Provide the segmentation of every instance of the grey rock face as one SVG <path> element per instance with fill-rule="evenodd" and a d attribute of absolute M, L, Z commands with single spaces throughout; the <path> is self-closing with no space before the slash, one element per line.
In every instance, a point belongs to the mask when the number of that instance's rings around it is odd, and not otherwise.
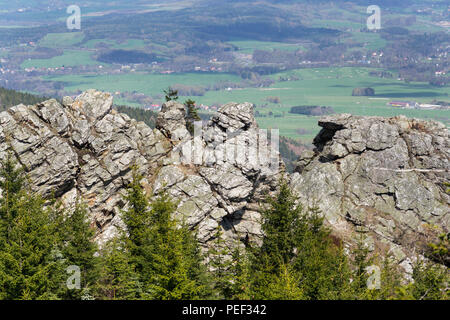
<path fill-rule="evenodd" d="M 206 246 L 213 238 L 219 225 L 223 230 L 224 238 L 234 246 L 241 239 L 250 238 L 256 240 L 261 233 L 255 206 L 266 189 L 273 191 L 277 189 L 278 171 L 270 170 L 268 161 L 250 165 L 245 156 L 239 161 L 233 158 L 221 163 L 204 161 L 209 151 L 222 147 L 208 138 L 206 132 L 220 133 L 234 148 L 242 148 L 240 137 L 254 136 L 257 131 L 251 104 L 229 104 L 218 111 L 218 116 L 201 130 L 202 134 L 193 138 L 186 129 L 185 108 L 182 104 L 172 101 L 164 104 L 157 120 L 157 128 L 153 130 L 143 123 L 139 123 L 123 114 L 117 114 L 112 108 L 112 95 L 89 89 L 75 99 L 64 97 L 62 105 L 53 99 L 34 106 L 20 105 L 0 114 L 0 157 L 5 157 L 7 152 L 13 153 L 27 171 L 34 190 L 48 197 L 55 195 L 69 208 L 73 208 L 77 201 L 84 201 L 88 206 L 92 219 L 98 230 L 97 240 L 102 243 L 116 234 L 117 227 L 121 227 L 120 210 L 126 207 L 123 197 L 126 187 L 130 181 L 132 167 L 135 163 L 144 177 L 143 185 L 150 195 L 165 190 L 179 202 L 176 217 L 198 229 L 199 241 Z M 199 163 L 181 161 L 188 145 L 206 147 Z M 227 130 L 234 133 L 233 138 L 227 139 Z M 279 155 L 275 154 L 279 162 Z"/>
<path fill-rule="evenodd" d="M 185 118 L 186 112 L 184 105 L 175 101 L 170 101 L 163 104 L 161 111 L 158 115 L 156 122 L 156 127 L 169 138 L 175 141 L 183 140 L 184 138 L 189 137 L 189 133 L 186 128 L 186 122 Z"/>
<path fill-rule="evenodd" d="M 177 219 L 197 228 L 199 240 L 206 248 L 220 226 L 225 241 L 232 245 L 248 240 L 258 243 L 262 236 L 260 206 L 266 195 L 277 191 L 280 178 L 286 175 L 284 166 L 276 149 L 270 148 L 264 131 L 259 130 L 254 118 L 252 103 L 231 103 L 224 105 L 210 121 L 197 126 L 193 136 L 186 130 L 185 107 L 176 101 L 164 104 L 157 120 L 157 128 L 153 130 L 147 126 L 113 110 L 111 95 L 90 90 L 73 99 L 66 97 L 61 104 L 53 99 L 34 106 L 19 105 L 0 114 L 0 158 L 11 152 L 26 169 L 31 179 L 33 189 L 48 197 L 53 195 L 61 199 L 68 208 L 72 208 L 79 199 L 88 205 L 93 222 L 97 227 L 97 240 L 101 243 L 115 235 L 117 228 L 121 226 L 120 211 L 128 205 L 122 199 L 129 181 L 134 163 L 145 178 L 142 183 L 149 196 L 165 190 L 178 201 Z M 359 117 L 344 114 L 322 118 L 318 124 L 323 128 L 314 141 L 316 150 L 305 152 L 299 160 L 296 172 L 289 178 L 291 186 L 305 206 L 318 206 L 336 235 L 351 244 L 357 232 L 365 232 L 371 247 L 377 250 L 389 249 L 406 269 L 415 251 L 421 250 L 433 239 L 435 230 L 448 232 L 450 200 L 443 183 L 450 181 L 449 136 L 447 128 L 439 123 L 403 118 Z"/>
<path fill-rule="evenodd" d="M 393 118 L 369 117 L 361 117 L 344 114 L 343 115 L 323 117 L 318 124 L 323 128 L 314 141 L 316 148 L 314 152 L 306 154 L 299 160 L 296 172 L 291 178 L 291 185 L 306 206 L 319 206 L 335 233 L 351 242 L 355 237 L 356 231 L 364 231 L 370 241 L 375 242 L 375 248 L 391 250 L 401 262 L 426 249 L 428 243 L 436 239 L 436 232 L 448 232 L 450 212 L 450 198 L 443 183 L 450 181 L 450 165 L 449 132 L 443 124 L 406 118 L 402 116 Z"/>

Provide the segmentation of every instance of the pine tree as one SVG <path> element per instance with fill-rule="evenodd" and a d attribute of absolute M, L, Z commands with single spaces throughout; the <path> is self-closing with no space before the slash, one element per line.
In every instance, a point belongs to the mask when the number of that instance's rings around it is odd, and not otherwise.
<path fill-rule="evenodd" d="M 301 279 L 298 284 L 299 291 L 304 299 L 339 299 L 347 296 L 349 291 L 350 273 L 348 262 L 341 246 L 333 243 L 330 232 L 323 224 L 323 219 L 317 209 L 312 209 L 304 214 L 301 207 L 297 205 L 297 200 L 286 183 L 282 182 L 278 195 L 267 199 L 268 207 L 263 212 L 263 221 L 262 228 L 264 232 L 263 244 L 260 248 L 256 248 L 252 262 L 252 267 L 255 271 L 252 282 L 252 287 L 256 298 L 265 299 L 270 293 L 268 288 L 274 285 L 273 279 L 286 280 L 286 276 L 291 275 L 288 280 Z M 281 268 L 292 265 L 292 269 L 288 273 Z"/>
<path fill-rule="evenodd" d="M 64 278 L 64 264 L 57 254 L 59 237 L 55 222 L 52 218 L 51 209 L 44 209 L 45 201 L 39 196 L 26 189 L 24 185 L 25 177 L 22 169 L 17 169 L 12 157 L 8 156 L 1 164 L 0 176 L 2 192 L 2 196 L 0 204 L 0 223 L 1 227 L 0 240 L 0 299 L 58 299 L 57 293 L 60 289 Z"/>
<path fill-rule="evenodd" d="M 2 160 L 0 164 L 0 189 L 2 193 L 2 196 L 0 200 L 0 235 L 7 237 L 9 227 L 17 215 L 16 208 L 13 204 L 17 202 L 19 197 L 23 195 L 23 190 L 25 181 L 25 177 L 23 168 L 16 168 L 16 163 L 13 159 L 12 155 L 8 152 L 6 159 Z"/>
<path fill-rule="evenodd" d="M 191 231 L 185 226 L 178 228 L 176 220 L 171 217 L 176 208 L 176 204 L 170 200 L 167 194 L 162 194 L 152 202 L 150 212 L 153 224 L 149 231 L 149 240 L 150 244 L 147 248 L 149 254 L 151 258 L 148 273 L 150 277 L 146 282 L 148 290 L 149 296 L 155 299 L 171 300 L 198 299 L 203 298 L 207 288 L 206 284 L 202 283 L 201 279 L 197 273 L 202 259 L 196 247 L 197 245 L 193 237 L 188 237 L 184 234 Z"/>
<path fill-rule="evenodd" d="M 185 105 L 187 110 L 186 118 L 188 131 L 192 134 L 194 134 L 194 122 L 196 121 L 200 121 L 201 119 L 195 106 L 195 101 L 188 99 L 189 100 L 185 101 Z"/>
<path fill-rule="evenodd" d="M 329 229 L 324 224 L 324 219 L 317 208 L 313 208 L 302 215 L 299 225 L 296 248 L 297 253 L 293 263 L 294 270 L 301 275 L 301 288 L 306 299 L 315 300 L 328 299 L 345 299 L 349 298 L 351 272 L 348 259 L 344 252 L 342 245 L 334 242 Z"/>
<path fill-rule="evenodd" d="M 232 252 L 232 260 L 233 262 L 231 266 L 232 282 L 230 299 L 245 300 L 249 300 L 253 298 L 252 295 L 251 281 L 252 273 L 251 259 L 250 257 L 251 253 L 249 250 L 245 250 L 238 245 L 237 244 Z"/>
<path fill-rule="evenodd" d="M 367 283 L 369 276 L 367 272 L 367 267 L 373 264 L 373 259 L 369 257 L 369 250 L 365 242 L 365 237 L 361 232 L 356 242 L 356 246 L 352 254 L 353 259 L 352 286 L 352 290 L 354 294 L 356 299 L 366 299 L 368 294 Z"/>
<path fill-rule="evenodd" d="M 165 98 L 166 102 L 173 101 L 179 100 L 178 99 L 178 91 L 173 89 L 170 87 L 166 90 L 164 90 L 165 96 Z"/>
<path fill-rule="evenodd" d="M 100 252 L 100 269 L 98 281 L 95 287 L 95 294 L 98 299 L 115 300 L 133 300 L 140 299 L 142 295 L 142 284 L 139 280 L 139 275 L 136 271 L 135 265 L 131 262 L 131 256 L 127 250 L 126 252 L 126 244 L 119 238 L 113 238 L 104 246 Z"/>
<path fill-rule="evenodd" d="M 218 225 L 214 237 L 215 239 L 208 251 L 209 262 L 208 263 L 208 267 L 212 275 L 214 291 L 217 299 L 230 299 L 233 295 L 233 283 L 234 277 L 232 268 L 234 261 L 231 250 L 228 248 L 222 236 L 223 235 L 220 224 Z"/>
<path fill-rule="evenodd" d="M 172 216 L 178 206 L 164 193 L 155 198 L 150 205 L 140 184 L 141 177 L 134 170 L 132 182 L 129 187 L 126 199 L 129 203 L 129 209 L 123 212 L 123 220 L 126 226 L 127 237 L 123 239 L 125 249 L 130 255 L 130 261 L 134 265 L 143 289 L 142 298 L 147 299 L 193 299 L 204 298 L 208 288 L 205 282 L 206 277 L 204 267 L 201 263 L 202 259 L 195 236 L 185 225 L 179 227 L 176 220 Z"/>
<path fill-rule="evenodd" d="M 79 266 L 81 273 L 81 289 L 66 290 L 63 294 L 63 299 L 82 299 L 86 294 L 92 290 L 99 276 L 99 258 L 95 256 L 99 246 L 94 241 L 95 231 L 91 226 L 85 205 L 78 203 L 73 213 L 69 214 L 59 213 L 67 216 L 63 222 L 60 230 L 62 243 L 61 253 L 64 258 L 67 265 Z"/>
<path fill-rule="evenodd" d="M 417 300 L 448 300 L 448 291 L 449 293 L 448 285 L 450 278 L 450 274 L 447 267 L 424 261 L 418 258 L 413 268 L 413 278 L 414 282 L 410 285 L 409 290 L 411 296 Z"/>
<path fill-rule="evenodd" d="M 272 300 L 304 300 L 305 298 L 302 290 L 299 286 L 301 279 L 301 275 L 296 272 L 292 267 L 282 264 L 280 267 L 279 274 L 273 276 L 269 283 L 267 290 L 267 294 L 265 295 L 265 299 Z"/>

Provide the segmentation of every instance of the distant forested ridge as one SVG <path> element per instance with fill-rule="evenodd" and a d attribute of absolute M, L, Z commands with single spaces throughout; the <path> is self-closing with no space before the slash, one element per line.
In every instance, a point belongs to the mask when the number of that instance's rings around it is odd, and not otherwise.
<path fill-rule="evenodd" d="M 47 100 L 48 98 L 26 93 L 19 92 L 14 90 L 7 89 L 0 87 L 0 111 L 4 111 L 14 106 L 19 104 L 32 105 Z"/>
<path fill-rule="evenodd" d="M 162 61 L 156 55 L 134 50 L 111 50 L 113 51 L 106 52 L 100 55 L 98 58 L 99 61 L 107 63 L 115 63 L 119 64 L 134 63 L 151 63 L 157 61 Z"/>
<path fill-rule="evenodd" d="M 155 126 L 157 114 L 155 112 L 141 108 L 136 107 L 136 108 L 123 105 L 119 105 L 114 107 L 119 113 L 123 113 L 128 115 L 131 118 L 136 120 L 137 121 L 141 121 L 143 122 L 153 129 Z"/>
<path fill-rule="evenodd" d="M 320 106 L 295 106 L 291 108 L 290 113 L 295 114 L 300 114 L 314 116 L 318 116 L 330 114 L 335 113 L 334 109 L 332 107 Z"/>

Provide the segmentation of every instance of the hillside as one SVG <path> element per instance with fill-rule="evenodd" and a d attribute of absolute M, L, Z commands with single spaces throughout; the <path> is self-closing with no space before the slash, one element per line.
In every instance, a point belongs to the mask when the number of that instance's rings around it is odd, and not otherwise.
<path fill-rule="evenodd" d="M 43 101 L 48 98 L 41 97 L 34 95 L 26 93 L 19 92 L 14 90 L 10 90 L 0 87 L 0 111 L 4 111 L 11 107 L 22 103 L 23 104 L 30 105 L 38 103 Z"/>

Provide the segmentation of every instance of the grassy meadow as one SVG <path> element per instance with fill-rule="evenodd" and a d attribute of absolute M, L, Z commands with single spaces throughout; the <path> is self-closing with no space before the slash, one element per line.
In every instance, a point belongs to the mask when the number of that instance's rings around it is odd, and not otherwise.
<path fill-rule="evenodd" d="M 214 104 L 221 104 L 232 101 L 237 102 L 243 102 L 247 101 L 256 104 L 256 109 L 262 116 L 256 118 L 262 128 L 280 128 L 280 134 L 309 143 L 320 129 L 317 125 L 318 117 L 290 114 L 290 107 L 298 105 L 311 105 L 330 106 L 338 113 L 350 113 L 358 115 L 393 116 L 402 114 L 411 117 L 430 119 L 437 119 L 449 125 L 450 111 L 446 110 L 409 110 L 390 107 L 386 104 L 392 100 L 411 100 L 419 102 L 430 103 L 433 99 L 442 100 L 448 100 L 450 89 L 433 87 L 425 83 L 406 83 L 393 79 L 385 79 L 368 76 L 368 72 L 375 69 L 361 68 L 317 68 L 313 69 L 302 69 L 271 75 L 273 79 L 278 80 L 280 76 L 294 75 L 300 80 L 294 81 L 277 82 L 269 88 L 251 88 L 215 91 L 209 91 L 203 97 L 180 97 L 181 101 L 191 98 L 200 103 L 209 105 Z M 205 86 L 217 82 L 228 80 L 238 82 L 240 78 L 229 74 L 207 73 L 192 73 L 167 75 L 134 73 L 122 75 L 82 76 L 67 76 L 47 77 L 47 80 L 66 82 L 65 89 L 70 91 L 83 90 L 94 88 L 111 92 L 122 91 L 135 91 L 154 96 L 161 93 L 163 89 L 174 84 L 181 84 Z M 352 90 L 356 87 L 373 87 L 377 94 L 373 97 L 352 97 Z M 281 100 L 279 104 L 269 103 L 268 97 L 278 96 Z M 116 103 L 136 105 L 125 100 L 116 99 Z"/>
<path fill-rule="evenodd" d="M 30 67 L 39 68 L 45 68 L 68 67 L 72 67 L 82 65 L 104 65 L 104 63 L 98 62 L 92 59 L 91 56 L 92 52 L 80 50 L 64 50 L 63 55 L 54 57 L 49 59 L 33 59 L 24 61 L 21 65 L 22 68 L 32 68 Z"/>

